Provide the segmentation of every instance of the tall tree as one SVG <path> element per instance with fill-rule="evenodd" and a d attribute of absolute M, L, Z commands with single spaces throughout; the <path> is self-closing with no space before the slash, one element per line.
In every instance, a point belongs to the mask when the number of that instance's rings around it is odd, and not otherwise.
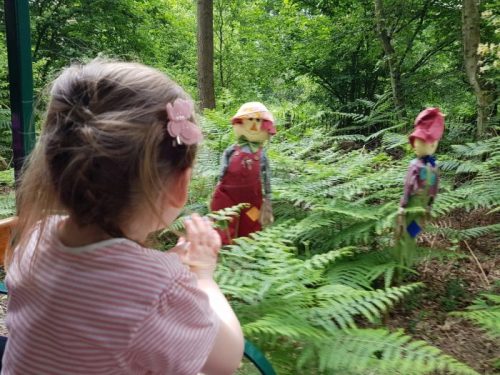
<path fill-rule="evenodd" d="M 462 5 L 462 33 L 463 39 L 464 61 L 465 68 L 468 79 L 476 97 L 477 115 L 477 136 L 480 137 L 484 135 L 485 128 L 488 121 L 489 114 L 489 110 L 492 100 L 490 93 L 487 89 L 486 84 L 479 76 L 479 57 L 477 52 L 480 41 L 480 23 L 479 0 L 463 0 Z"/>
<path fill-rule="evenodd" d="M 197 0 L 197 41 L 198 47 L 197 51 L 198 57 L 198 88 L 201 108 L 215 108 L 214 75 L 214 63 L 213 59 L 214 53 L 213 20 L 213 0 Z"/>
<path fill-rule="evenodd" d="M 400 65 L 397 61 L 396 57 L 396 53 L 392 43 L 391 37 L 386 25 L 385 16 L 386 18 L 382 0 L 374 0 L 375 16 L 378 34 L 382 44 L 388 67 L 391 83 L 392 93 L 395 107 L 399 113 L 404 114 L 404 96 L 401 75 Z"/>

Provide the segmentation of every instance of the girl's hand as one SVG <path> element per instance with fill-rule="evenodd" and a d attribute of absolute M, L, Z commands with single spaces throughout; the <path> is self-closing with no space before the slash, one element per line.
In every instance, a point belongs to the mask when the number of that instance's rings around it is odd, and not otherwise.
<path fill-rule="evenodd" d="M 212 222 L 206 217 L 202 218 L 197 214 L 193 214 L 185 220 L 186 238 L 180 238 L 176 248 L 184 249 L 184 252 L 180 251 L 175 251 L 181 256 L 181 260 L 190 267 L 190 270 L 196 274 L 199 278 L 212 278 L 214 272 L 217 264 L 217 259 L 221 244 L 221 240 L 219 235 L 213 228 Z"/>

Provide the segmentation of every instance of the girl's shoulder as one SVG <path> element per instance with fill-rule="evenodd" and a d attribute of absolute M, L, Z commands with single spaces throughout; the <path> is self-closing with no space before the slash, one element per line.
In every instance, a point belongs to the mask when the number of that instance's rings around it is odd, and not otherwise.
<path fill-rule="evenodd" d="M 143 246 L 126 238 L 114 238 L 78 247 L 70 247 L 63 244 L 59 239 L 57 233 L 57 225 L 65 218 L 55 216 L 48 219 L 45 227 L 41 232 L 39 227 L 33 231 L 28 247 L 15 267 L 9 268 L 12 281 L 16 279 L 20 281 L 32 271 L 42 275 L 49 272 L 55 277 L 64 278 L 67 272 L 71 270 L 72 279 L 86 281 L 90 276 L 94 281 L 101 280 L 104 284 L 127 285 L 132 284 L 141 285 L 141 290 L 151 297 L 160 293 L 162 289 L 168 288 L 180 278 L 184 277 L 185 268 L 177 254 L 163 252 Z"/>
<path fill-rule="evenodd" d="M 63 245 L 59 242 L 55 248 L 51 249 L 59 252 L 59 256 L 66 258 L 71 263 L 77 263 L 86 265 L 90 268 L 96 267 L 107 271 L 117 279 L 130 280 L 134 279 L 144 285 L 149 284 L 157 293 L 157 285 L 165 287 L 174 282 L 181 277 L 185 268 L 177 254 L 164 252 L 151 248 L 143 246 L 127 238 L 114 238 L 77 248 L 70 248 Z"/>

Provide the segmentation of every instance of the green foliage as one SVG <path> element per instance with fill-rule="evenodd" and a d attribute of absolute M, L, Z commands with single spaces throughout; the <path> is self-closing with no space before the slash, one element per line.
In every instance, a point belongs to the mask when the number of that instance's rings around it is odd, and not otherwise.
<path fill-rule="evenodd" d="M 10 217 L 16 214 L 16 206 L 15 195 L 12 191 L 8 194 L 1 194 L 0 197 L 0 217 L 1 219 L 5 218 Z"/>
<path fill-rule="evenodd" d="M 478 373 L 423 341 L 413 341 L 401 331 L 395 332 L 390 332 L 383 330 L 366 329 L 362 330 L 348 331 L 341 332 L 332 339 L 318 343 L 320 360 L 319 366 L 321 373 L 330 373 L 339 372 L 343 374 L 359 374 L 368 372 L 372 374 L 428 374 L 432 372 L 477 375 Z"/>
<path fill-rule="evenodd" d="M 467 296 L 467 293 L 465 289 L 463 280 L 457 279 L 452 279 L 447 281 L 445 286 L 444 295 L 440 297 L 440 302 L 442 307 L 444 311 L 451 311 L 456 309 L 460 303 L 463 298 Z"/>
<path fill-rule="evenodd" d="M 401 332 L 391 332 L 379 328 L 381 318 L 393 305 L 422 287 L 417 283 L 391 288 L 393 277 L 400 267 L 390 256 L 395 216 L 406 169 L 413 155 L 408 146 L 407 135 L 414 117 L 423 106 L 440 106 L 447 115 L 445 140 L 440 145 L 441 190 L 432 213 L 436 220 L 425 231 L 442 235 L 455 242 L 500 232 L 498 223 L 456 230 L 438 220 L 454 210 L 484 209 L 490 216 L 500 211 L 500 140 L 498 136 L 473 143 L 474 123 L 475 101 L 458 66 L 462 66 L 459 7 L 449 2 L 383 0 L 401 79 L 409 118 L 401 118 L 392 111 L 389 73 L 374 21 L 373 2 L 363 1 L 253 0 L 214 1 L 215 73 L 218 110 L 206 111 L 200 120 L 206 139 L 200 150 L 186 212 L 195 211 L 223 222 L 237 211 L 208 214 L 208 202 L 219 174 L 218 161 L 224 149 L 234 140 L 229 118 L 244 101 L 263 100 L 277 117 L 278 133 L 268 145 L 273 174 L 273 200 L 276 225 L 248 239 L 238 239 L 235 245 L 224 250 L 217 278 L 244 324 L 245 333 L 271 356 L 273 364 L 283 373 L 421 374 L 439 370 L 468 375 L 475 372 L 422 342 L 415 342 Z M 68 0 L 49 1 L 33 0 L 31 6 L 35 93 L 40 93 L 52 75 L 71 60 L 86 60 L 99 54 L 148 63 L 168 73 L 196 98 L 196 44 L 195 3 L 185 0 L 104 1 Z M 8 167 L 12 158 L 5 43 L 0 45 L 0 154 Z M 0 197 L 0 216 L 15 214 L 14 194 Z M 488 318 L 474 318 L 491 307 L 462 312 L 492 330 Z M 11 169 L 0 172 L 0 181 L 10 192 L 13 182 Z M 482 42 L 491 44 L 494 14 L 484 16 L 489 26 Z M 457 285 L 448 285 L 450 301 L 461 294 Z M 493 62 L 485 59 L 487 78 L 494 77 Z M 163 233 L 165 246 L 175 241 L 171 232 Z M 181 220 L 170 229 L 182 233 Z M 485 9 L 493 9 L 492 1 L 485 1 Z"/>
<path fill-rule="evenodd" d="M 365 244 L 382 250 L 390 245 L 397 204 L 402 194 L 402 183 L 409 158 L 399 161 L 378 150 L 373 152 L 362 149 L 344 152 L 334 140 L 318 131 L 309 138 L 295 143 L 279 142 L 279 153 L 271 147 L 270 156 L 273 163 L 275 195 L 281 206 L 280 216 L 286 218 L 297 217 L 297 210 L 301 210 L 307 214 L 297 226 L 296 241 L 306 242 L 313 251 L 320 252 L 339 246 Z M 483 208 L 496 212 L 500 203 L 500 176 L 498 166 L 500 162 L 500 139 L 497 137 L 468 146 L 455 147 L 442 163 L 443 169 L 440 193 L 432 211 L 435 218 L 457 209 L 469 210 Z M 430 230 L 439 231 L 452 238 L 465 239 L 498 232 L 498 224 L 459 230 L 434 226 Z M 464 165 L 474 165 L 474 171 L 465 170 Z"/>
<path fill-rule="evenodd" d="M 383 278 L 385 288 L 389 288 L 392 283 L 395 272 L 402 267 L 395 261 L 387 250 L 382 252 L 359 252 L 356 256 L 343 259 L 329 268 L 327 276 L 330 282 L 335 283 L 340 283 L 358 288 L 371 289 L 374 282 L 380 278 Z"/>
<path fill-rule="evenodd" d="M 248 203 L 241 203 L 231 207 L 225 208 L 220 210 L 207 213 L 206 217 L 210 218 L 214 222 L 214 227 L 219 228 L 227 228 L 227 222 L 239 214 L 242 209 L 248 207 Z M 184 235 L 185 230 L 184 223 L 187 216 L 182 215 L 178 219 L 173 222 L 167 229 L 163 230 L 160 236 L 170 233 L 180 236 Z"/>
<path fill-rule="evenodd" d="M 10 110 L 6 109 L 0 107 L 0 169 L 4 169 L 8 166 L 8 162 L 12 157 L 12 142 L 11 121 L 11 117 Z M 0 99 L 1 101 L 1 94 Z"/>
<path fill-rule="evenodd" d="M 459 185 L 454 189 L 450 189 L 439 195 L 439 199 L 434 207 L 434 212 L 440 214 L 444 214 L 455 209 L 462 209 L 469 210 L 477 208 L 481 208 L 496 209 L 500 204 L 500 193 L 498 186 L 500 179 L 500 171 L 498 167 L 500 164 L 500 137 L 494 137 L 480 142 L 453 146 L 453 152 L 449 158 L 443 162 L 441 168 L 447 174 L 453 176 L 454 180 L 454 184 Z"/>
<path fill-rule="evenodd" d="M 14 187 L 15 180 L 14 175 L 14 171 L 11 167 L 11 169 L 7 169 L 2 171 L 0 171 L 0 186 L 6 186 L 12 188 Z"/>
<path fill-rule="evenodd" d="M 407 336 L 401 339 L 383 330 L 370 333 L 380 345 L 366 348 L 361 340 L 352 339 L 351 358 L 341 350 L 330 350 L 341 335 L 346 340 L 358 334 L 360 320 L 378 325 L 381 316 L 395 301 L 411 294 L 420 285 L 412 284 L 390 289 L 394 275 L 400 267 L 392 258 L 388 250 L 392 242 L 393 225 L 409 155 L 400 162 L 381 149 L 370 151 L 363 148 L 346 151 L 334 134 L 326 135 L 318 129 L 301 138 L 287 141 L 284 135 L 279 141 L 279 151 L 274 149 L 274 140 L 269 152 L 274 174 L 273 180 L 277 225 L 248 239 L 239 239 L 224 256 L 223 265 L 218 275 L 220 282 L 242 320 L 246 335 L 266 349 L 274 363 L 286 373 L 320 369 L 324 372 L 360 373 L 368 368 L 377 373 L 389 373 L 399 368 L 412 368 L 404 373 L 424 373 L 446 369 L 453 373 L 476 373 L 452 358 L 417 344 L 410 344 Z M 434 216 L 438 218 L 456 208 L 471 209 L 479 207 L 495 210 L 499 203 L 497 190 L 492 188 L 496 180 L 497 139 L 491 139 L 467 148 L 454 147 L 445 161 L 441 184 L 443 190 L 435 205 Z M 460 240 L 499 232 L 496 224 L 459 230 L 439 226 L 439 220 L 428 229 Z M 458 283 L 450 283 L 440 301 L 446 310 L 453 310 L 464 297 L 465 290 Z M 467 162 L 475 163 L 478 171 L 462 180 L 463 172 L 457 167 Z M 407 347 L 415 349 L 417 353 L 407 354 Z M 290 365 L 291 357 L 295 360 L 296 368 Z M 297 347 L 301 349 L 300 355 L 292 350 Z M 384 289 L 376 289 L 374 285 L 384 285 Z M 453 159 L 459 163 L 449 168 Z M 288 132 L 294 135 L 293 126 Z M 469 189 L 483 194 L 473 194 Z M 394 347 L 392 340 L 399 343 Z"/>
<path fill-rule="evenodd" d="M 458 311 L 451 313 L 451 315 L 461 317 L 469 320 L 481 327 L 487 334 L 494 338 L 500 338 L 500 295 L 489 293 L 484 293 L 474 300 L 473 304 L 466 309 L 466 311 Z"/>
<path fill-rule="evenodd" d="M 221 264 L 217 271 L 217 279 L 224 292 L 228 296 L 242 324 L 246 337 L 264 349 L 278 372 L 288 374 L 311 373 L 325 374 L 329 373 L 358 374 L 368 371 L 374 374 L 400 373 L 411 374 L 423 374 L 440 370 L 456 374 L 478 374 L 471 369 L 424 342 L 412 340 L 401 332 L 390 332 L 386 330 L 360 328 L 368 322 L 376 325 L 388 309 L 422 286 L 418 283 L 391 288 L 367 290 L 346 277 L 334 280 L 328 277 L 328 271 L 339 262 L 352 255 L 353 248 L 339 248 L 301 261 L 296 256 L 298 250 L 291 241 L 296 235 L 296 222 L 289 221 L 254 234 L 249 238 L 240 238 L 222 254 Z"/>
<path fill-rule="evenodd" d="M 477 238 L 491 234 L 498 235 L 500 234 L 500 224 L 491 224 L 493 225 L 482 226 L 464 229 L 459 230 L 451 228 L 443 227 L 434 228 L 434 232 L 440 233 L 452 241 L 457 242 L 462 240 L 466 240 L 474 238 Z"/>

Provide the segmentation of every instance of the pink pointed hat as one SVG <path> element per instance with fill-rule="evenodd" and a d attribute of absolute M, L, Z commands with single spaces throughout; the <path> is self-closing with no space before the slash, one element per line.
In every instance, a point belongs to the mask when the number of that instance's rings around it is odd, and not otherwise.
<path fill-rule="evenodd" d="M 263 119 L 262 128 L 272 135 L 276 134 L 276 129 L 274 123 L 274 118 L 270 111 L 265 107 L 265 105 L 259 102 L 247 102 L 241 106 L 237 113 L 232 117 L 231 122 L 233 125 L 236 124 L 241 123 L 241 119 L 259 115 L 259 117 Z"/>
<path fill-rule="evenodd" d="M 416 119 L 414 124 L 415 128 L 413 132 L 409 135 L 409 140 L 412 146 L 413 146 L 416 138 L 420 139 L 427 143 L 432 143 L 432 142 L 440 140 L 443 134 L 444 130 L 444 115 L 440 112 L 439 108 L 427 108 L 419 113 Z"/>

